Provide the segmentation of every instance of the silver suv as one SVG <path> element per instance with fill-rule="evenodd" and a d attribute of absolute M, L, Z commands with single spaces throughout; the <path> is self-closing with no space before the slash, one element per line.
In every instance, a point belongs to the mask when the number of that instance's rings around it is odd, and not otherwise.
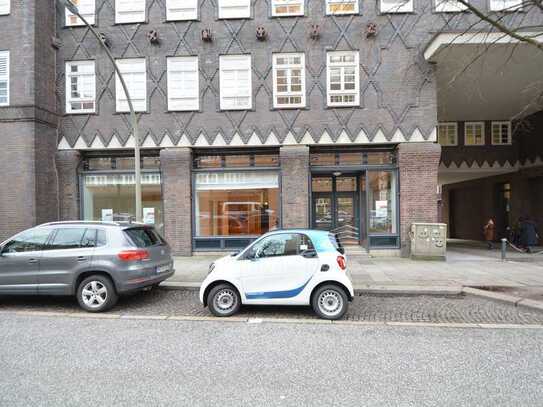
<path fill-rule="evenodd" d="M 104 311 L 114 306 L 118 299 L 118 295 L 156 285 L 174 274 L 170 247 L 152 226 L 134 223 L 96 222 L 73 221 L 48 223 L 24 231 L 0 244 L 0 295 L 8 294 L 25 295 L 75 295 L 81 307 L 90 312 Z"/>

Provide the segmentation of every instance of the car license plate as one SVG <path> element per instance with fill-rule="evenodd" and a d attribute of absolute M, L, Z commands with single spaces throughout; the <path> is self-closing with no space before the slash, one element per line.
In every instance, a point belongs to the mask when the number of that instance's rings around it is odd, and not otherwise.
<path fill-rule="evenodd" d="M 164 265 L 162 266 L 158 266 L 156 270 L 157 273 L 162 273 L 166 272 L 170 270 L 170 266 L 168 265 Z"/>

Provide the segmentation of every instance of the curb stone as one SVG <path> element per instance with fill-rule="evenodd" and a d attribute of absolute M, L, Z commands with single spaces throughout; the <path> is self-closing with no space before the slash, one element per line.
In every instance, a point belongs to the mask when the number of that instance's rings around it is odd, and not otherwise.
<path fill-rule="evenodd" d="M 523 307 L 529 309 L 543 311 L 543 302 L 516 296 L 500 293 L 469 287 L 464 287 L 462 291 L 463 293 L 476 296 L 494 300 L 511 304 L 519 307 Z"/>
<path fill-rule="evenodd" d="M 462 293 L 462 285 L 440 286 L 428 286 L 406 285 L 390 285 L 368 284 L 366 285 L 355 285 L 355 294 L 387 294 L 420 295 L 458 295 Z M 192 291 L 199 290 L 201 283 L 189 282 L 170 282 L 166 281 L 160 284 L 160 288 L 171 290 L 185 290 Z"/>

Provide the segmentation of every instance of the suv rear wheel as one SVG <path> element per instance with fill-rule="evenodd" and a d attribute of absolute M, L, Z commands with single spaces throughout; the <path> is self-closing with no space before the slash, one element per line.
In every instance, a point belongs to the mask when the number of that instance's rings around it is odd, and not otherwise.
<path fill-rule="evenodd" d="M 118 297 L 112 282 L 108 277 L 101 275 L 91 275 L 83 280 L 79 285 L 77 292 L 77 299 L 81 307 L 88 312 L 100 312 L 105 311 L 113 307 L 117 303 Z"/>

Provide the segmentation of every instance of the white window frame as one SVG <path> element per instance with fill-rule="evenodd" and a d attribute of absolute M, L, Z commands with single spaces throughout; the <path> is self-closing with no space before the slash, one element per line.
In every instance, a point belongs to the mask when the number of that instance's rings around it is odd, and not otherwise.
<path fill-rule="evenodd" d="M 360 93 L 359 84 L 360 80 L 359 53 L 358 51 L 331 51 L 326 54 L 327 64 L 327 105 L 331 107 L 352 106 L 360 106 Z M 354 68 L 355 81 L 353 90 L 345 90 L 345 68 Z M 340 82 L 341 90 L 331 90 L 331 72 L 333 68 L 340 69 Z M 333 96 L 348 96 L 354 94 L 354 98 L 353 102 L 334 102 L 331 100 Z M 354 56 L 354 62 L 332 62 L 331 57 L 346 56 Z"/>
<path fill-rule="evenodd" d="M 303 16 L 305 12 L 305 0 L 271 0 L 271 15 L 275 17 L 276 16 Z M 297 12 L 289 12 L 289 11 L 282 13 L 277 11 L 277 7 L 286 7 L 288 8 L 292 6 L 299 6 L 300 10 Z"/>
<path fill-rule="evenodd" d="M 380 0 L 380 13 L 409 13 L 414 11 L 414 0 Z"/>
<path fill-rule="evenodd" d="M 236 19 L 251 18 L 251 0 L 218 0 L 218 19 Z"/>
<path fill-rule="evenodd" d="M 522 9 L 523 1 L 521 0 L 489 0 L 489 10 L 493 11 L 514 12 Z"/>
<path fill-rule="evenodd" d="M 304 108 L 306 105 L 306 94 L 305 71 L 305 53 L 277 53 L 272 55 L 273 63 L 273 104 L 274 108 Z M 277 70 L 287 70 L 287 87 L 290 88 L 292 84 L 291 85 L 292 70 L 297 68 L 301 70 L 301 91 L 294 91 L 279 92 L 277 86 Z M 277 58 L 288 57 L 291 56 L 300 56 L 300 64 L 286 64 L 278 65 Z M 300 97 L 301 99 L 300 103 L 296 104 L 283 104 L 276 101 L 280 97 Z"/>
<path fill-rule="evenodd" d="M 199 111 L 199 62 L 197 56 L 180 56 L 178 57 L 167 57 L 167 78 L 168 108 L 169 111 Z M 193 91 L 195 93 L 189 94 L 184 84 L 188 81 L 194 82 Z M 193 79 L 184 77 L 188 74 L 196 77 Z M 173 80 L 173 75 L 182 76 L 176 80 Z"/>
<path fill-rule="evenodd" d="M 5 50 L 0 52 L 0 59 L 5 59 L 6 70 L 5 73 L 0 73 L 0 82 L 6 82 L 6 102 L 0 102 L 0 106 L 10 106 L 10 51 Z"/>
<path fill-rule="evenodd" d="M 439 122 L 438 125 L 438 143 L 442 146 L 458 146 L 458 126 L 457 122 Z M 445 140 L 442 139 L 440 133 L 442 128 L 446 129 Z M 454 141 L 451 142 L 449 131 L 452 127 L 453 131 L 452 136 Z"/>
<path fill-rule="evenodd" d="M 77 6 L 80 14 L 86 19 L 89 24 L 94 25 L 95 23 L 95 0 L 70 0 L 73 4 Z M 74 15 L 66 8 L 65 11 L 65 26 L 81 26 L 85 25 L 82 20 L 78 17 Z"/>
<path fill-rule="evenodd" d="M 10 14 L 11 0 L 0 0 L 0 15 L 8 15 Z"/>
<path fill-rule="evenodd" d="M 115 0 L 115 24 L 133 23 L 146 22 L 146 0 Z M 120 4 L 128 4 L 131 2 L 132 4 L 132 10 L 122 8 Z"/>
<path fill-rule="evenodd" d="M 492 145 L 511 145 L 512 143 L 512 131 L 511 122 L 509 121 L 492 121 L 491 124 L 491 139 Z M 495 142 L 494 135 L 494 127 L 495 125 L 500 126 L 500 138 L 499 142 Z M 502 142 L 502 137 L 503 135 L 501 131 L 503 125 L 507 125 L 507 142 Z"/>
<path fill-rule="evenodd" d="M 91 60 L 86 60 L 84 61 L 67 61 L 65 65 L 65 76 L 66 82 L 65 101 L 66 114 L 73 114 L 96 113 L 96 82 L 95 61 Z M 72 98 L 71 93 L 71 88 L 72 84 L 71 79 L 73 77 L 87 77 L 91 78 L 90 80 L 93 93 L 92 98 Z M 83 66 L 82 65 L 92 66 L 92 74 L 88 73 L 81 73 L 73 74 L 70 68 L 75 65 Z M 89 103 L 92 101 L 93 105 L 93 109 L 86 109 L 72 110 L 72 102 Z"/>
<path fill-rule="evenodd" d="M 220 110 L 250 110 L 252 107 L 252 82 L 251 55 L 245 54 L 239 55 L 220 55 L 219 60 L 220 104 Z M 244 92 L 239 90 L 239 93 L 232 93 L 231 91 L 227 91 L 227 85 L 229 84 L 226 79 L 226 71 L 233 71 L 236 76 L 238 71 L 242 71 L 243 70 L 247 71 L 247 85 Z M 230 100 L 238 98 L 248 98 L 248 103 L 240 105 L 236 103 L 231 103 Z"/>
<path fill-rule="evenodd" d="M 467 146 L 483 146 L 486 144 L 485 139 L 485 123 L 483 122 L 465 122 L 464 125 L 464 145 Z M 481 126 L 481 142 L 479 143 L 469 143 L 467 142 L 468 138 L 467 137 L 468 127 L 470 127 L 471 126 Z"/>
<path fill-rule="evenodd" d="M 198 0 L 166 0 L 166 20 L 169 21 L 198 20 Z"/>
<path fill-rule="evenodd" d="M 443 13 L 456 12 L 461 12 L 467 10 L 467 6 L 455 0 L 435 0 L 435 12 Z"/>
<path fill-rule="evenodd" d="M 326 15 L 343 15 L 358 14 L 359 12 L 359 7 L 358 0 L 325 0 L 326 4 Z M 355 8 L 351 11 L 332 11 L 331 8 L 332 5 L 340 5 L 343 4 L 353 4 Z"/>
<path fill-rule="evenodd" d="M 116 59 L 116 62 L 127 85 L 133 105 L 135 111 L 142 112 L 147 111 L 147 74 L 146 70 L 147 64 L 146 58 L 130 58 L 126 59 Z M 128 102 L 118 75 L 115 75 L 116 97 L 116 112 L 129 112 Z M 143 75 L 144 77 L 144 85 L 142 90 L 142 96 L 138 97 L 139 95 L 132 89 L 134 80 L 137 79 L 137 75 Z"/>

